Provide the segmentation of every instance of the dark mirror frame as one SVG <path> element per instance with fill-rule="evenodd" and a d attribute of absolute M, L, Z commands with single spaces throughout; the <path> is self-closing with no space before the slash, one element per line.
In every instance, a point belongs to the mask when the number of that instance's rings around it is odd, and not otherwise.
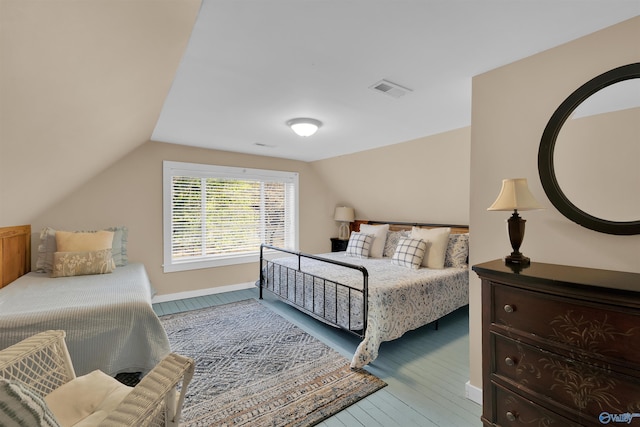
<path fill-rule="evenodd" d="M 562 127 L 573 111 L 586 99 L 600 90 L 615 83 L 629 79 L 640 78 L 640 63 L 634 63 L 613 69 L 594 78 L 580 87 L 574 92 L 559 106 L 550 119 L 543 133 L 538 154 L 538 169 L 541 182 L 547 196 L 555 207 L 567 218 L 589 229 L 609 234 L 620 235 L 631 235 L 640 234 L 640 220 L 620 222 L 603 219 L 591 215 L 583 211 L 573 204 L 560 189 L 555 175 L 554 162 L 554 149 L 558 135 Z M 636 193 L 634 196 L 638 197 L 640 193 Z"/>

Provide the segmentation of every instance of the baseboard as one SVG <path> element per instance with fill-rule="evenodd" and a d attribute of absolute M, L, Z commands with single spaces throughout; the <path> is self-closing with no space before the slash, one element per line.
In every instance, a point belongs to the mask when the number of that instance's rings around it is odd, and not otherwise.
<path fill-rule="evenodd" d="M 240 290 L 249 289 L 255 286 L 255 282 L 247 282 L 245 283 L 202 289 L 169 294 L 157 295 L 152 298 L 152 303 L 158 303 L 203 296 Z"/>
<path fill-rule="evenodd" d="M 465 385 L 465 394 L 466 398 L 480 405 L 482 405 L 482 389 L 475 386 L 471 385 L 469 381 L 467 381 Z"/>

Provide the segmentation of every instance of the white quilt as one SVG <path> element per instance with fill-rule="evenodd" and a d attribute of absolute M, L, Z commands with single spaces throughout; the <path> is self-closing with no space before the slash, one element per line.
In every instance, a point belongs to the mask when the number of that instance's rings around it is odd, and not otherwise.
<path fill-rule="evenodd" d="M 121 372 L 149 372 L 169 351 L 169 343 L 165 332 L 151 305 L 151 287 L 144 265 L 137 263 L 132 263 L 126 266 L 115 268 L 114 273 L 61 278 L 51 278 L 45 273 L 28 273 L 0 290 L 0 350 L 42 330 L 59 329 L 66 331 L 66 341 L 76 373 L 82 375 L 98 369 L 112 376 Z"/>
<path fill-rule="evenodd" d="M 369 275 L 369 286 L 368 323 L 364 338 L 353 357 L 350 367 L 359 368 L 376 359 L 380 344 L 400 337 L 406 332 L 430 323 L 455 310 L 468 304 L 468 294 L 469 272 L 468 268 L 454 268 L 436 269 L 422 268 L 415 270 L 391 264 L 390 258 L 375 259 L 371 258 L 363 259 L 346 257 L 344 252 L 326 253 L 319 256 L 366 267 Z M 352 317 L 350 329 L 358 329 L 361 324 L 361 298 L 354 295 L 346 304 L 344 296 L 339 290 L 337 299 L 330 282 L 327 282 L 327 291 L 325 299 L 317 292 L 310 291 L 312 282 L 323 285 L 321 281 L 310 276 L 305 277 L 305 287 L 294 288 L 294 275 L 301 277 L 302 273 L 281 272 L 269 275 L 273 269 L 267 272 L 267 287 L 297 303 L 318 314 L 324 312 L 326 317 L 344 327 L 347 327 L 346 307 L 351 305 Z M 309 259 L 302 259 L 301 270 L 340 283 L 362 289 L 362 273 Z M 297 267 L 297 257 L 289 257 L 273 260 L 278 264 Z M 337 302 L 338 308 L 337 316 L 332 314 Z"/>

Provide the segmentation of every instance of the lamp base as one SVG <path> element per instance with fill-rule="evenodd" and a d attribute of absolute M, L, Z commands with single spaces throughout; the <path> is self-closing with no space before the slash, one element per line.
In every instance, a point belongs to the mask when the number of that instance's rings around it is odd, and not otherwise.
<path fill-rule="evenodd" d="M 505 257 L 505 263 L 508 264 L 525 265 L 529 265 L 530 263 L 530 259 L 519 252 L 515 253 L 516 252 L 512 252 L 511 254 Z"/>
<path fill-rule="evenodd" d="M 343 240 L 349 240 L 350 236 L 350 228 L 347 222 L 342 222 L 339 228 L 338 239 Z"/>
<path fill-rule="evenodd" d="M 519 216 L 517 210 L 515 210 L 507 222 L 510 241 L 513 250 L 511 254 L 505 257 L 505 264 L 530 265 L 530 259 L 522 254 L 519 250 L 522 243 L 525 231 L 525 226 L 526 220 L 525 220 Z"/>

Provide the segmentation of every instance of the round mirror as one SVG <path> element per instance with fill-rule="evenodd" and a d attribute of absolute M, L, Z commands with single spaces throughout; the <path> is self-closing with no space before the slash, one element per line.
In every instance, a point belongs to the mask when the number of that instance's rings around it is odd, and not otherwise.
<path fill-rule="evenodd" d="M 640 62 L 613 69 L 591 80 L 579 88 L 563 102 L 552 116 L 543 134 L 538 155 L 538 168 L 543 187 L 552 204 L 565 216 L 576 223 L 593 230 L 611 234 L 623 235 L 640 234 L 640 169 L 637 164 L 640 157 Z"/>

